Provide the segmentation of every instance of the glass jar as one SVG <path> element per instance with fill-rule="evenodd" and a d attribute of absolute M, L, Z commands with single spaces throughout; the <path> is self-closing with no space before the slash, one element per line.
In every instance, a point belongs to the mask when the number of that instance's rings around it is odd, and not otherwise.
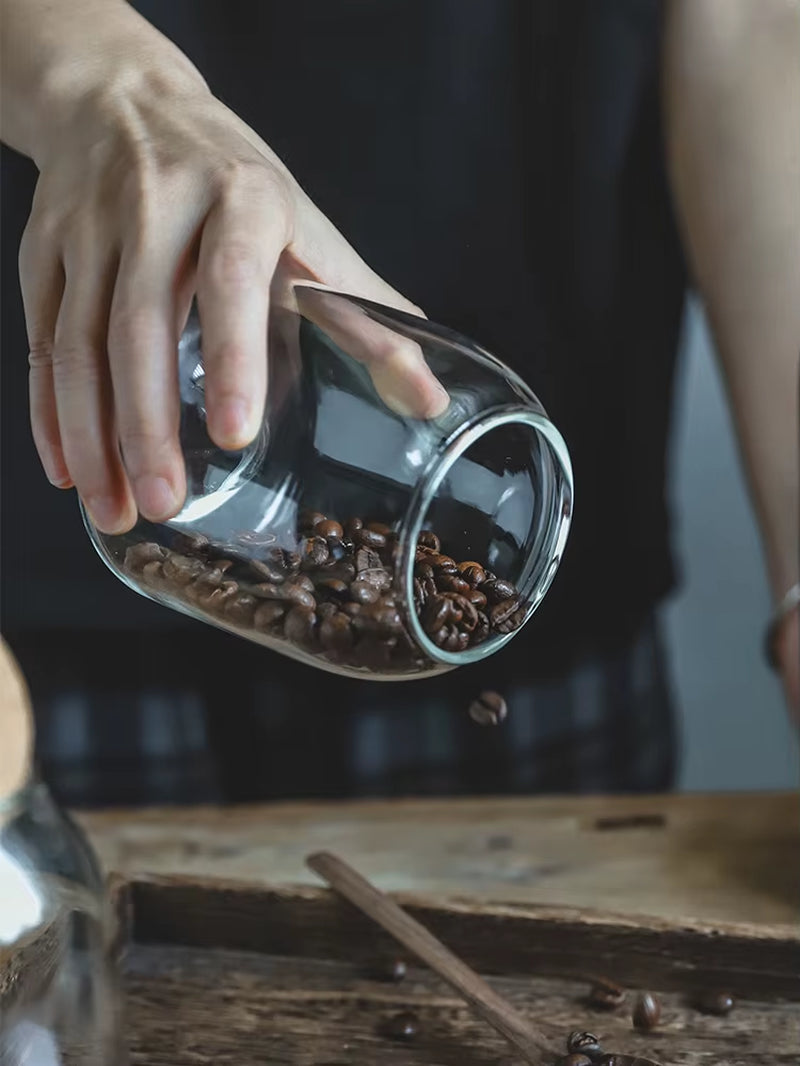
<path fill-rule="evenodd" d="M 0 1063 L 9 1066 L 121 1066 L 128 1061 L 123 1042 L 120 995 L 113 952 L 115 922 L 95 858 L 82 832 L 58 809 L 44 785 L 33 782 L 8 798 L 0 799 Z"/>
<path fill-rule="evenodd" d="M 206 433 L 200 326 L 194 309 L 179 344 L 181 436 L 189 489 L 183 510 L 160 526 L 141 519 L 127 535 L 104 535 L 83 515 L 96 549 L 115 574 L 144 596 L 318 667 L 361 677 L 393 680 L 431 675 L 490 655 L 517 634 L 544 597 L 562 558 L 573 506 L 572 468 L 564 441 L 525 382 L 475 343 L 427 320 L 351 296 L 309 286 L 295 288 L 299 312 L 272 308 L 268 346 L 268 396 L 261 432 L 249 447 L 233 454 L 219 449 Z M 449 395 L 449 405 L 438 418 L 418 419 L 380 397 L 365 366 L 364 347 L 372 353 L 421 354 Z"/>

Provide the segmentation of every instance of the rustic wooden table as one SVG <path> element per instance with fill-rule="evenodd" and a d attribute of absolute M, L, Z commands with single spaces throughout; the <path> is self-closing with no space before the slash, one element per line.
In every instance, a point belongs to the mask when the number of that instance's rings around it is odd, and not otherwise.
<path fill-rule="evenodd" d="M 338 853 L 399 900 L 506 993 L 559 1043 L 570 1028 L 598 1029 L 608 1048 L 680 1064 L 796 1064 L 800 1029 L 800 842 L 797 797 L 789 793 L 619 798 L 569 798 L 297 804 L 244 808 L 98 812 L 79 816 L 107 868 L 122 875 L 134 927 L 126 971 L 135 1066 L 181 1066 L 192 1063 L 280 1066 L 367 1066 L 379 1062 L 433 1066 L 509 1066 L 518 1060 L 433 977 L 417 969 L 397 987 L 376 982 L 366 975 L 370 961 L 393 950 L 379 932 L 320 887 L 303 863 L 306 854 L 323 848 Z M 664 998 L 664 1017 L 655 1034 L 633 1034 L 627 1008 L 607 1015 L 593 1011 L 584 1003 L 588 977 L 599 971 L 634 988 L 653 988 Z M 727 1019 L 707 1017 L 689 1006 L 696 989 L 711 984 L 732 990 L 741 1002 Z M 406 1049 L 387 1040 L 382 1028 L 390 1012 L 411 1006 L 421 1018 L 421 1037 Z"/>

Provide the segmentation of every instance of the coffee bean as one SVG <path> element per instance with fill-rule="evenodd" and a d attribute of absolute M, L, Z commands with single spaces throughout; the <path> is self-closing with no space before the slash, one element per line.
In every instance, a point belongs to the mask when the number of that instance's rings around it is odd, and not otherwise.
<path fill-rule="evenodd" d="M 356 551 L 355 558 L 355 567 L 357 573 L 367 570 L 379 569 L 382 565 L 379 554 L 369 547 L 362 546 Z"/>
<path fill-rule="evenodd" d="M 454 594 L 451 597 L 454 606 L 457 610 L 460 616 L 458 620 L 462 629 L 470 633 L 475 629 L 478 623 L 478 611 L 467 597 Z"/>
<path fill-rule="evenodd" d="M 294 586 L 299 587 L 313 593 L 315 590 L 315 586 L 314 582 L 309 575 L 305 573 L 301 573 L 291 578 L 291 584 Z"/>
<path fill-rule="evenodd" d="M 124 566 L 128 571 L 136 573 L 142 571 L 147 563 L 163 561 L 167 553 L 166 549 L 154 542 L 142 542 L 128 548 L 124 558 Z"/>
<path fill-rule="evenodd" d="M 710 989 L 700 993 L 695 997 L 694 1004 L 697 1009 L 704 1013 L 719 1016 L 726 1016 L 734 1008 L 734 999 L 729 993 L 720 990 Z"/>
<path fill-rule="evenodd" d="M 161 560 L 152 560 L 144 564 L 141 571 L 142 577 L 146 583 L 155 586 L 160 586 L 164 584 L 165 580 L 163 572 L 163 566 Z"/>
<path fill-rule="evenodd" d="M 311 510 L 304 510 L 299 513 L 297 526 L 300 531 L 308 531 L 316 529 L 318 525 L 326 520 L 326 516 L 319 512 Z"/>
<path fill-rule="evenodd" d="M 446 573 L 441 573 L 437 580 L 437 583 L 440 590 L 458 593 L 463 596 L 471 591 L 471 586 L 463 579 L 455 575 Z"/>
<path fill-rule="evenodd" d="M 317 618 L 313 610 L 302 606 L 293 606 L 287 615 L 284 624 L 284 634 L 287 639 L 302 646 L 311 646 L 314 642 Z"/>
<path fill-rule="evenodd" d="M 366 528 L 371 531 L 380 534 L 386 538 L 393 536 L 394 532 L 391 526 L 385 523 L 375 521 L 366 522 Z"/>
<path fill-rule="evenodd" d="M 387 537 L 382 533 L 376 531 L 367 527 L 363 527 L 357 531 L 354 540 L 360 547 L 369 548 L 375 550 L 386 547 Z"/>
<path fill-rule="evenodd" d="M 248 565 L 250 569 L 260 581 L 272 584 L 278 584 L 284 581 L 287 575 L 287 571 L 281 566 L 254 559 L 249 561 Z"/>
<path fill-rule="evenodd" d="M 434 595 L 428 604 L 423 618 L 423 627 L 429 635 L 440 630 L 450 619 L 453 612 L 452 600 L 443 595 Z"/>
<path fill-rule="evenodd" d="M 380 602 L 363 609 L 353 620 L 353 625 L 357 630 L 374 632 L 383 635 L 398 633 L 403 627 L 401 616 L 394 606 Z"/>
<path fill-rule="evenodd" d="M 455 624 L 448 625 L 448 634 L 442 647 L 446 651 L 453 653 L 457 652 L 462 649 L 460 639 L 461 633 Z"/>
<path fill-rule="evenodd" d="M 205 569 L 205 565 L 202 560 L 175 552 L 170 552 L 163 562 L 163 574 L 166 579 L 181 587 L 187 585 L 201 575 Z"/>
<path fill-rule="evenodd" d="M 567 1049 L 570 1054 L 581 1054 L 593 1060 L 595 1057 L 599 1057 L 602 1053 L 602 1049 L 598 1037 L 588 1031 L 575 1031 L 571 1032 L 567 1040 Z"/>
<path fill-rule="evenodd" d="M 354 635 L 349 615 L 339 612 L 321 622 L 320 630 L 320 643 L 324 650 L 344 651 L 352 647 L 354 643 Z"/>
<path fill-rule="evenodd" d="M 362 604 L 369 604 L 377 602 L 380 596 L 380 591 L 374 585 L 359 579 L 350 584 L 349 593 L 353 601 Z"/>
<path fill-rule="evenodd" d="M 212 591 L 209 596 L 205 604 L 207 610 L 218 613 L 224 611 L 228 602 L 230 602 L 236 595 L 238 591 L 238 583 L 234 581 L 224 581 L 222 585 Z"/>
<path fill-rule="evenodd" d="M 220 559 L 210 559 L 209 564 L 213 567 L 220 570 L 224 574 L 234 566 L 234 560 L 226 558 L 222 558 Z"/>
<path fill-rule="evenodd" d="M 298 579 L 292 579 L 277 587 L 281 593 L 280 598 L 290 604 L 308 609 L 313 609 L 316 605 L 316 599 L 312 592 L 302 585 Z"/>
<path fill-rule="evenodd" d="M 343 539 L 344 531 L 340 523 L 330 519 L 326 519 L 315 526 L 315 535 L 324 537 L 329 544 L 339 542 Z"/>
<path fill-rule="evenodd" d="M 516 587 L 510 582 L 502 579 L 486 580 L 481 587 L 481 591 L 486 595 L 489 603 L 495 604 L 517 598 L 518 594 Z"/>
<path fill-rule="evenodd" d="M 225 614 L 234 624 L 246 626 L 254 622 L 254 615 L 258 604 L 263 601 L 258 601 L 255 597 L 247 593 L 239 592 L 236 596 L 232 597 L 225 605 Z"/>
<path fill-rule="evenodd" d="M 317 605 L 316 612 L 320 621 L 323 621 L 332 617 L 340 610 L 339 606 L 337 603 L 329 601 L 325 601 Z"/>
<path fill-rule="evenodd" d="M 344 599 L 348 594 L 348 583 L 337 578 L 325 578 L 317 582 L 317 590 L 322 594 L 338 599 Z"/>
<path fill-rule="evenodd" d="M 389 1038 L 399 1041 L 411 1041 L 417 1037 L 419 1030 L 419 1025 L 417 1017 L 414 1013 L 406 1011 L 398 1014 L 389 1019 L 385 1027 L 385 1033 Z"/>
<path fill-rule="evenodd" d="M 470 717 L 477 723 L 483 725 L 498 725 L 507 717 L 507 704 L 503 697 L 492 691 L 484 691 L 469 706 Z"/>
<path fill-rule="evenodd" d="M 350 601 L 342 605 L 342 610 L 352 618 L 361 613 L 363 609 L 363 605 L 359 603 Z"/>
<path fill-rule="evenodd" d="M 466 596 L 475 607 L 480 609 L 486 606 L 487 602 L 486 596 L 478 589 L 470 589 Z"/>
<path fill-rule="evenodd" d="M 436 630 L 428 632 L 428 635 L 433 643 L 438 647 L 443 647 L 450 635 L 450 630 L 449 626 L 445 625 Z"/>
<path fill-rule="evenodd" d="M 632 1014 L 633 1027 L 642 1031 L 649 1031 L 657 1027 L 661 1014 L 661 1007 L 657 998 L 649 992 L 643 992 L 637 997 Z"/>
<path fill-rule="evenodd" d="M 472 635 L 472 643 L 477 644 L 483 642 L 488 638 L 490 631 L 490 622 L 488 616 L 482 611 L 478 609 L 478 621 L 475 629 Z"/>
<path fill-rule="evenodd" d="M 254 613 L 254 623 L 257 629 L 269 630 L 284 618 L 286 611 L 286 607 L 284 604 L 274 600 L 269 600 L 260 602 Z"/>
<path fill-rule="evenodd" d="M 478 586 L 484 582 L 486 578 L 486 573 L 483 567 L 479 563 L 472 561 L 466 561 L 458 564 L 458 570 L 460 575 L 473 588 Z"/>
<path fill-rule="evenodd" d="M 350 517 L 344 524 L 344 533 L 348 540 L 354 541 L 356 533 L 363 527 L 363 520 L 359 517 Z"/>
<path fill-rule="evenodd" d="M 312 569 L 320 566 L 327 562 L 330 557 L 330 550 L 324 538 L 316 536 L 311 536 L 301 543 L 301 567 L 304 569 Z"/>
<path fill-rule="evenodd" d="M 569 1054 L 556 1059 L 555 1066 L 592 1066 L 592 1061 L 587 1055 L 580 1053 Z"/>
<path fill-rule="evenodd" d="M 417 539 L 418 545 L 438 553 L 441 547 L 440 540 L 436 534 L 429 530 L 422 530 Z"/>
<path fill-rule="evenodd" d="M 431 556 L 431 561 L 437 581 L 443 575 L 453 575 L 457 576 L 457 565 L 453 559 L 448 556 L 441 554 Z"/>
<path fill-rule="evenodd" d="M 595 980 L 589 992 L 589 1002 L 594 1007 L 609 1010 L 617 1008 L 624 1003 L 626 996 L 625 989 L 606 978 L 600 978 Z"/>
<path fill-rule="evenodd" d="M 494 604 L 489 611 L 489 619 L 492 626 L 496 628 L 509 620 L 518 608 L 520 602 L 515 598 L 511 598 Z"/>
<path fill-rule="evenodd" d="M 179 532 L 174 535 L 172 543 L 173 548 L 177 553 L 201 556 L 205 556 L 210 549 L 210 543 L 207 537 L 199 533 L 183 532 Z"/>
<path fill-rule="evenodd" d="M 391 574 L 383 567 L 375 567 L 361 570 L 358 575 L 358 580 L 372 585 L 380 591 L 387 590 L 390 586 L 392 581 Z"/>

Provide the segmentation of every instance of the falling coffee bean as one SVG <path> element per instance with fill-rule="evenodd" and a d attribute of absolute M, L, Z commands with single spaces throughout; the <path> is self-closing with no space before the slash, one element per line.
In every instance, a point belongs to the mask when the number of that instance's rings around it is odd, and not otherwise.
<path fill-rule="evenodd" d="M 650 1031 L 658 1025 L 661 1014 L 661 1007 L 657 998 L 649 992 L 643 992 L 637 997 L 632 1014 L 633 1027 L 641 1031 Z"/>
<path fill-rule="evenodd" d="M 704 1013 L 719 1016 L 724 1016 L 730 1013 L 734 1006 L 734 999 L 728 992 L 711 989 L 699 993 L 694 1001 L 695 1008 Z"/>
<path fill-rule="evenodd" d="M 390 1039 L 401 1041 L 411 1041 L 417 1037 L 419 1029 L 419 1025 L 417 1017 L 414 1013 L 407 1011 L 395 1015 L 387 1021 L 385 1028 L 385 1033 Z"/>
<path fill-rule="evenodd" d="M 567 1049 L 570 1054 L 581 1054 L 592 1060 L 602 1054 L 602 1049 L 598 1037 L 590 1032 L 578 1030 L 571 1032 L 567 1040 Z"/>
<path fill-rule="evenodd" d="M 477 723 L 481 725 L 498 725 L 507 717 L 507 705 L 505 699 L 496 692 L 486 691 L 481 693 L 477 699 L 472 702 L 469 707 L 469 715 Z"/>
<path fill-rule="evenodd" d="M 605 978 L 597 978 L 591 988 L 588 996 L 591 1006 L 598 1008 L 608 1010 L 616 1009 L 624 1003 L 626 996 L 625 989 L 613 982 Z"/>

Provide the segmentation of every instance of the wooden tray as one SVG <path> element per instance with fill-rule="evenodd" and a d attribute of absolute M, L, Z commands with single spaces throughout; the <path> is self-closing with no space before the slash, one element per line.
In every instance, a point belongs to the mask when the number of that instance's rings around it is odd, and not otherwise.
<path fill-rule="evenodd" d="M 474 1018 L 460 1000 L 427 971 L 410 967 L 405 981 L 394 985 L 369 976 L 377 961 L 399 954 L 391 939 L 326 889 L 245 884 L 233 881 L 170 876 L 121 879 L 114 888 L 126 929 L 125 978 L 133 1066 L 376 1066 L 510 1066 L 519 1062 L 501 1038 Z M 752 1066 L 798 1063 L 800 942 L 784 928 L 625 917 L 578 909 L 399 896 L 395 898 L 476 969 L 559 1042 L 575 1027 L 596 1032 L 609 1050 L 651 1057 L 664 1064 Z M 588 1007 L 585 998 L 591 974 L 603 974 L 636 989 L 657 991 L 663 1002 L 663 1018 L 658 1030 L 645 1036 L 632 1031 L 628 1009 L 607 1014 Z M 734 992 L 738 1005 L 727 1018 L 708 1017 L 690 1007 L 692 992 L 709 986 Z M 403 1009 L 416 1012 L 421 1030 L 414 1043 L 398 1044 L 384 1035 L 386 1020 Z"/>

